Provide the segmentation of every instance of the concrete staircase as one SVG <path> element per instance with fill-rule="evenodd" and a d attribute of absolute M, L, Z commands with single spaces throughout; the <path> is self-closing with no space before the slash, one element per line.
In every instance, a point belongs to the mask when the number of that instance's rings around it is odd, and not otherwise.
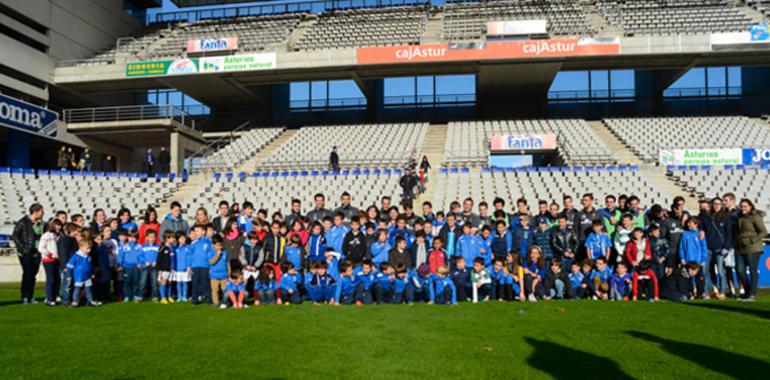
<path fill-rule="evenodd" d="M 294 51 L 296 48 L 300 40 L 307 30 L 317 23 L 317 17 L 307 19 L 303 19 L 291 32 L 286 41 L 286 51 Z"/>
<path fill-rule="evenodd" d="M 583 1 L 582 6 L 583 10 L 586 15 L 586 18 L 595 31 L 596 35 L 622 36 L 624 32 L 622 28 L 609 24 L 604 17 L 599 14 L 598 10 L 592 1 Z"/>
<path fill-rule="evenodd" d="M 697 213 L 698 207 L 698 200 L 695 195 L 687 191 L 675 183 L 671 178 L 667 176 L 664 168 L 651 165 L 640 165 L 640 173 L 657 187 L 663 194 L 668 194 L 672 197 L 680 195 L 685 197 L 685 204 L 688 211 Z M 660 205 L 667 209 L 670 205 Z M 648 207 L 652 205 L 644 205 Z"/>
<path fill-rule="evenodd" d="M 421 204 L 425 201 L 432 201 L 435 191 L 435 187 L 431 185 L 434 184 L 438 174 L 443 159 L 445 146 L 448 130 L 447 124 L 431 124 L 421 153 L 426 156 L 431 164 L 431 168 L 428 174 L 428 182 L 426 186 L 426 191 L 418 197 L 414 205 L 419 212 Z M 418 165 L 421 159 L 421 155 L 418 159 Z"/>
<path fill-rule="evenodd" d="M 182 184 L 173 192 L 169 196 L 165 198 L 157 205 L 156 209 L 160 218 L 163 218 L 170 209 L 170 204 L 174 201 L 178 201 L 180 202 L 192 194 L 199 191 L 201 187 L 205 182 L 212 175 L 211 172 L 200 172 L 189 176 L 187 181 Z M 192 217 L 194 215 L 190 215 L 196 210 L 184 210 L 188 217 Z"/>
<path fill-rule="evenodd" d="M 619 164 L 629 164 L 638 165 L 642 164 L 641 160 L 622 142 L 611 132 L 601 120 L 595 121 L 587 121 L 588 124 L 594 131 L 608 146 L 612 152 L 617 158 Z"/>
<path fill-rule="evenodd" d="M 438 43 L 443 41 L 442 35 L 443 33 L 443 22 L 444 16 L 442 11 L 437 13 L 433 14 L 429 17 L 424 31 L 420 38 L 420 44 L 433 43 Z"/>
<path fill-rule="evenodd" d="M 748 6 L 742 1 L 733 0 L 728 2 L 735 7 L 740 11 L 750 17 L 753 23 L 763 23 L 767 21 L 763 14 Z"/>
<path fill-rule="evenodd" d="M 241 163 L 239 166 L 233 169 L 234 173 L 243 172 L 251 173 L 257 169 L 258 164 L 271 155 L 300 130 L 298 129 L 286 129 L 278 137 L 265 147 L 250 158 Z"/>

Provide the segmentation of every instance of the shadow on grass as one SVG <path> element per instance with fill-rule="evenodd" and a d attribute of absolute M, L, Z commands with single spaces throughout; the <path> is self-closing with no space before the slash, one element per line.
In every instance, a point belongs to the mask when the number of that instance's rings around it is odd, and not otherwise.
<path fill-rule="evenodd" d="M 720 303 L 707 303 L 699 302 L 697 303 L 680 303 L 684 305 L 715 310 L 739 313 L 770 320 L 770 309 L 760 309 L 761 305 L 756 303 L 752 304 L 744 304 L 744 306 L 739 306 L 734 304 Z"/>
<path fill-rule="evenodd" d="M 524 337 L 525 341 L 533 347 L 534 351 L 527 360 L 527 364 L 544 372 L 557 379 L 594 378 L 621 379 L 633 379 L 621 369 L 618 363 L 613 360 L 587 352 L 560 345 L 556 343 L 539 340 L 529 337 Z"/>
<path fill-rule="evenodd" d="M 656 336 L 648 333 L 637 331 L 626 331 L 630 336 L 650 342 L 659 344 L 664 351 L 694 363 L 700 366 L 729 377 L 743 379 L 755 379 L 765 377 L 770 371 L 770 363 L 740 354 L 716 348 L 694 343 L 681 342 Z"/>

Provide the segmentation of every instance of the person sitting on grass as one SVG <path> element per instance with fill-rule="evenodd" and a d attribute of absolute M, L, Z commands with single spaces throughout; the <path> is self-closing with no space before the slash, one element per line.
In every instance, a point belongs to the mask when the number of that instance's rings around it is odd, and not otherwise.
<path fill-rule="evenodd" d="M 308 283 L 308 292 L 314 305 L 318 305 L 325 302 L 332 304 L 339 303 L 338 295 L 335 294 L 339 283 L 342 283 L 345 278 L 349 281 L 352 276 L 352 264 L 347 260 L 343 260 L 339 266 L 340 282 L 336 281 L 327 271 L 327 265 L 326 261 L 314 262 L 316 267 Z"/>
<path fill-rule="evenodd" d="M 556 257 L 550 264 L 550 268 L 545 277 L 544 284 L 546 295 L 546 300 L 550 300 L 554 298 L 559 299 L 570 299 L 574 298 L 574 294 L 570 285 L 571 283 L 567 272 L 562 269 L 564 263 L 561 257 Z"/>
<path fill-rule="evenodd" d="M 513 252 L 509 254 L 507 261 L 507 268 L 511 278 L 511 285 L 514 296 L 518 297 L 518 300 L 522 301 L 526 301 L 524 279 L 525 278 L 524 269 L 521 262 L 521 257 L 519 253 Z"/>
<path fill-rule="evenodd" d="M 659 301 L 659 287 L 657 278 L 653 269 L 653 260 L 644 260 L 634 269 L 632 282 L 633 296 L 633 300 L 635 301 L 640 297 L 644 295 L 650 302 Z"/>
<path fill-rule="evenodd" d="M 361 286 L 353 275 L 353 263 L 347 260 L 343 260 L 340 264 L 340 280 L 333 288 L 334 290 L 334 294 L 328 304 L 337 304 L 350 305 L 354 303 L 358 306 L 364 305 L 361 301 Z M 322 266 L 319 270 L 320 274 L 326 273 L 326 269 Z"/>
<path fill-rule="evenodd" d="M 376 273 L 372 261 L 366 258 L 362 263 L 360 269 L 357 270 L 354 275 L 356 281 L 360 289 L 360 299 L 362 303 L 367 305 L 373 303 L 373 292 L 376 279 Z"/>
<path fill-rule="evenodd" d="M 235 309 L 248 308 L 248 305 L 244 303 L 247 295 L 245 288 L 245 283 L 243 279 L 243 276 L 240 270 L 233 270 L 230 275 L 225 288 L 225 298 L 228 300 L 222 304 L 226 307 L 231 304 Z"/>
<path fill-rule="evenodd" d="M 412 277 L 412 285 L 407 287 L 407 302 L 411 304 L 416 301 L 423 301 L 431 305 L 435 300 L 434 286 L 433 282 L 436 277 L 431 273 L 429 264 L 423 262 L 417 269 L 416 276 Z"/>
<path fill-rule="evenodd" d="M 625 261 L 617 263 L 616 272 L 610 280 L 610 299 L 614 301 L 628 301 L 632 288 L 631 284 L 632 276 L 628 272 L 628 265 Z"/>
<path fill-rule="evenodd" d="M 393 282 L 393 294 L 391 300 L 391 304 L 401 304 L 408 301 L 411 297 L 411 292 L 406 291 L 411 285 L 410 281 L 411 277 L 407 267 L 402 264 L 398 264 L 395 269 L 395 278 Z"/>
<path fill-rule="evenodd" d="M 276 287 L 275 282 L 275 273 L 271 267 L 264 267 L 259 272 L 256 283 L 254 281 L 254 291 L 256 295 L 254 302 L 254 306 L 263 305 L 275 304 L 275 291 Z"/>
<path fill-rule="evenodd" d="M 686 302 L 699 297 L 698 287 L 694 285 L 694 279 L 698 276 L 700 269 L 700 264 L 696 262 L 690 262 L 674 271 L 671 275 L 667 277 L 663 288 L 662 295 L 665 299 L 676 302 Z"/>
<path fill-rule="evenodd" d="M 542 283 L 545 275 L 545 264 L 541 249 L 537 246 L 532 246 L 528 250 L 524 264 L 525 282 L 525 290 L 528 294 L 528 300 L 531 302 L 535 302 L 539 299 L 544 299 L 544 288 Z"/>
<path fill-rule="evenodd" d="M 442 264 L 438 269 L 434 282 L 435 290 L 435 304 L 448 304 L 455 305 L 457 304 L 456 291 L 454 284 L 448 276 L 449 272 L 448 266 Z"/>
<path fill-rule="evenodd" d="M 607 258 L 603 257 L 599 257 L 596 261 L 589 277 L 594 300 L 600 299 L 605 300 L 609 299 L 610 285 L 610 280 L 612 276 L 612 271 L 607 264 Z"/>
<path fill-rule="evenodd" d="M 70 259 L 67 264 L 68 274 L 71 278 L 71 281 L 74 285 L 71 307 L 78 307 L 81 291 L 85 293 L 87 305 L 92 306 L 100 306 L 93 300 L 92 289 L 92 278 L 91 259 L 89 255 L 91 250 L 91 241 L 84 239 L 78 243 L 79 249 Z"/>
<path fill-rule="evenodd" d="M 457 296 L 458 300 L 464 302 L 468 301 L 468 297 L 471 292 L 470 272 L 466 266 L 464 257 L 459 255 L 453 257 L 454 270 L 450 273 L 450 277 L 454 283 L 457 290 Z"/>
<path fill-rule="evenodd" d="M 581 270 L 581 262 L 573 261 L 570 266 L 570 272 L 568 275 L 570 282 L 570 286 L 575 299 L 581 299 L 586 298 L 588 292 L 586 291 L 587 285 L 584 281 L 585 276 Z M 586 260 L 590 262 L 590 258 Z"/>
<path fill-rule="evenodd" d="M 380 263 L 380 269 L 376 276 L 374 287 L 375 291 L 375 300 L 378 304 L 389 303 L 393 295 L 393 283 L 395 279 L 395 272 L 392 265 L 387 262 Z"/>
<path fill-rule="evenodd" d="M 472 299 L 475 304 L 480 299 L 484 302 L 489 301 L 492 293 L 492 280 L 489 274 L 489 270 L 485 267 L 483 258 L 477 257 L 473 263 L 473 272 L 471 273 L 472 293 Z"/>
<path fill-rule="evenodd" d="M 499 258 L 494 258 L 492 267 L 489 270 L 489 275 L 492 281 L 492 299 L 501 301 L 512 300 L 513 296 L 512 283 L 512 278 L 505 270 L 504 261 Z"/>
<path fill-rule="evenodd" d="M 281 265 L 281 270 L 283 274 L 280 279 L 280 284 L 279 289 L 281 293 L 279 298 L 277 299 L 277 303 L 280 304 L 284 303 L 288 305 L 291 304 L 300 304 L 302 301 L 298 287 L 301 280 L 296 268 L 295 269 L 291 262 L 286 262 Z"/>

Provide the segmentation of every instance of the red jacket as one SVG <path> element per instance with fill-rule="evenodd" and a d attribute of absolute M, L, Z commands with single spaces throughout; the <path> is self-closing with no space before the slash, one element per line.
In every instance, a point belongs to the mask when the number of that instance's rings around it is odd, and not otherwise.
<path fill-rule="evenodd" d="M 636 242 L 634 240 L 630 240 L 626 245 L 624 255 L 626 260 L 631 266 L 635 266 L 636 264 L 639 253 Z M 645 243 L 644 256 L 640 261 L 645 260 L 652 260 L 651 244 L 649 240 L 645 239 L 646 245 Z"/>
<path fill-rule="evenodd" d="M 447 259 L 446 254 L 444 250 L 432 250 L 428 257 L 428 261 L 431 271 L 431 273 L 436 274 L 439 267 L 447 264 Z"/>
<path fill-rule="evenodd" d="M 641 273 L 637 270 L 633 271 L 632 282 L 632 291 L 633 297 L 637 297 L 639 293 L 638 283 L 640 279 L 647 279 L 651 280 L 653 284 L 654 292 L 653 297 L 657 299 L 659 296 L 659 286 L 657 278 L 653 270 L 651 268 Z"/>
<path fill-rule="evenodd" d="M 144 223 L 139 227 L 139 231 L 138 242 L 140 245 L 144 245 L 146 241 L 146 235 L 147 231 L 151 229 L 156 232 L 156 243 L 165 243 L 161 236 L 159 236 L 160 224 L 156 223 Z"/>

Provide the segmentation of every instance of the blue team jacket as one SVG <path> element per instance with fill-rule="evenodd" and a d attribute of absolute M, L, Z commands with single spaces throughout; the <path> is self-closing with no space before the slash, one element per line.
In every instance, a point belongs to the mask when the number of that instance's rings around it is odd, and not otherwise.
<path fill-rule="evenodd" d="M 451 304 L 457 304 L 456 292 L 456 288 L 453 282 L 449 277 L 438 277 L 434 280 L 435 290 L 435 294 L 442 294 L 446 288 L 451 289 Z"/>
<path fill-rule="evenodd" d="M 219 280 L 226 279 L 228 275 L 228 270 L 229 256 L 226 250 L 222 250 L 221 254 L 219 258 L 210 268 L 210 278 L 213 280 Z M 208 259 L 210 260 L 216 256 L 216 252 L 212 249 L 209 253 Z"/>
<path fill-rule="evenodd" d="M 202 237 L 192 243 L 190 248 L 191 252 L 190 268 L 195 268 L 210 269 L 209 258 L 209 253 L 213 252 L 213 248 L 212 243 L 208 238 Z"/>
<path fill-rule="evenodd" d="M 462 235 L 457 242 L 457 247 L 455 255 L 462 256 L 465 258 L 466 267 L 473 267 L 473 260 L 479 256 L 481 247 L 480 242 L 475 235 Z"/>
<path fill-rule="evenodd" d="M 286 273 L 281 276 L 280 283 L 280 289 L 285 291 L 292 290 L 296 293 L 298 290 L 298 284 L 302 281 L 298 273 L 292 274 Z"/>
<path fill-rule="evenodd" d="M 135 268 L 139 264 L 144 265 L 144 257 L 143 251 L 137 243 L 127 242 L 124 244 L 119 246 L 119 250 L 118 265 L 124 268 Z"/>
<path fill-rule="evenodd" d="M 325 259 L 325 254 L 327 246 L 325 238 L 323 234 L 311 234 L 308 239 L 308 248 L 307 257 L 308 261 L 321 261 Z"/>
<path fill-rule="evenodd" d="M 386 242 L 381 242 L 377 241 L 371 246 L 370 250 L 372 257 L 372 261 L 375 267 L 379 269 L 379 265 L 383 262 L 387 262 L 389 258 L 389 251 L 393 248 L 390 244 Z"/>
<path fill-rule="evenodd" d="M 155 244 L 151 245 L 147 243 L 141 247 L 144 253 L 144 259 L 142 263 L 142 267 L 147 267 L 146 262 L 150 262 L 150 266 L 157 263 L 158 252 L 161 245 Z"/>
<path fill-rule="evenodd" d="M 342 296 L 348 296 L 355 293 L 356 287 L 359 285 L 354 277 L 346 276 L 341 276 L 339 281 L 336 283 L 335 296 L 335 301 L 339 302 Z"/>
<path fill-rule="evenodd" d="M 73 281 L 77 283 L 86 281 L 90 279 L 92 274 L 91 269 L 91 260 L 89 256 L 79 251 L 71 257 L 67 264 L 67 268 L 69 271 L 73 279 Z"/>
<path fill-rule="evenodd" d="M 697 238 L 701 230 L 686 230 L 681 235 L 679 243 L 679 257 L 681 261 L 688 262 L 696 262 L 700 264 L 704 264 L 708 256 L 706 240 Z"/>
<path fill-rule="evenodd" d="M 375 282 L 376 278 L 376 274 L 374 271 L 370 271 L 369 274 L 365 274 L 363 270 L 359 270 L 355 272 L 354 276 L 357 282 L 363 285 L 364 291 L 368 291 Z"/>

